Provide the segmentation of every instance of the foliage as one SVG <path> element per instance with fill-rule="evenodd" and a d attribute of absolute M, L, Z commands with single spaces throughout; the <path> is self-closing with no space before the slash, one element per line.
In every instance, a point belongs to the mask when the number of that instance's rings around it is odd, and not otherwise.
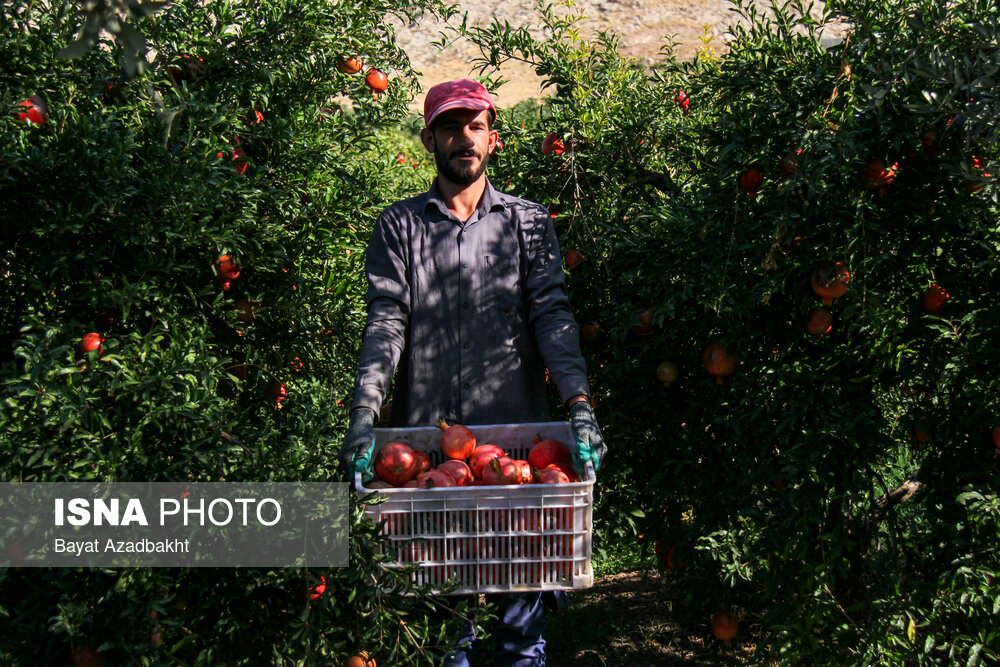
<path fill-rule="evenodd" d="M 438 2 L 287 3 L 175 2 L 163 12 L 129 15 L 138 37 L 123 45 L 105 32 L 92 48 L 59 51 L 86 30 L 70 4 L 14 1 L 0 4 L 0 95 L 8 112 L 0 120 L 0 481 L 324 481 L 339 474 L 336 457 L 349 399 L 362 317 L 364 284 L 357 280 L 370 224 L 388 202 L 426 187 L 427 170 L 404 169 L 394 161 L 402 139 L 394 133 L 417 86 L 406 55 L 396 46 L 389 18 L 452 11 Z M 73 648 L 89 645 L 113 664 L 324 664 L 365 648 L 389 664 L 426 664 L 450 642 L 439 626 L 439 601 L 412 593 L 403 573 L 383 570 L 380 539 L 356 507 L 351 527 L 351 566 L 319 572 L 292 570 L 0 570 L 0 662 L 17 665 L 66 663 Z M 360 74 L 343 74 L 336 65 L 347 54 L 390 74 L 389 89 L 375 98 Z M 42 96 L 50 115 L 42 125 L 19 121 L 20 100 Z M 90 331 L 104 336 L 101 351 L 80 352 L 81 339 Z M 303 593 L 323 575 L 328 592 L 312 605 Z M 142 67 L 128 67 L 128 47 L 146 43 Z M 225 280 L 217 260 L 228 255 L 240 271 Z M 162 632 L 162 646 L 153 643 L 153 627 Z M 96 2 L 83 10 L 113 11 Z"/>
<path fill-rule="evenodd" d="M 528 61 L 554 90 L 535 114 L 501 115 L 505 145 L 492 175 L 503 188 L 549 206 L 564 250 L 579 250 L 585 261 L 567 274 L 579 318 L 597 338 L 584 342 L 599 419 L 613 449 L 601 484 L 598 535 L 614 542 L 641 532 L 675 544 L 692 619 L 706 619 L 719 606 L 739 608 L 762 661 L 854 663 L 988 664 L 1000 655 L 1000 639 L 989 619 L 996 609 L 997 467 L 990 431 L 1000 418 L 997 393 L 998 267 L 996 106 L 998 13 L 990 3 L 830 2 L 821 17 L 792 1 L 762 13 L 749 1 L 737 7 L 747 21 L 734 29 L 727 54 L 677 63 L 669 46 L 651 75 L 618 54 L 614 35 L 581 37 L 570 9 L 542 7 L 543 37 L 500 23 L 463 29 L 481 47 L 484 74 L 511 58 Z M 811 309 L 821 305 L 811 279 L 822 262 L 841 262 L 851 272 L 847 292 L 830 305 L 834 329 L 819 338 L 804 331 Z M 734 374 L 718 381 L 703 368 L 703 349 L 716 340 L 740 361 Z M 942 285 L 952 297 L 938 315 L 924 310 L 920 298 L 931 283 Z M 830 44 L 820 30 L 837 15 L 847 21 L 846 39 Z M 670 359 L 680 367 L 680 379 L 666 387 L 654 376 L 658 363 Z M 551 131 L 563 140 L 567 150 L 543 156 L 538 146 Z M 748 189 L 741 176 L 758 169 L 764 183 Z"/>

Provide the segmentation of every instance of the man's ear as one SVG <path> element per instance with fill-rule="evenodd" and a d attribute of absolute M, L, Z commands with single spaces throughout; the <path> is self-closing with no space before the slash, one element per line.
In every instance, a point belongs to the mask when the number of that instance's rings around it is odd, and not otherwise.
<path fill-rule="evenodd" d="M 433 136 L 433 132 L 430 127 L 425 127 L 420 132 L 420 139 L 426 151 L 433 154 L 435 150 L 435 145 Z"/>

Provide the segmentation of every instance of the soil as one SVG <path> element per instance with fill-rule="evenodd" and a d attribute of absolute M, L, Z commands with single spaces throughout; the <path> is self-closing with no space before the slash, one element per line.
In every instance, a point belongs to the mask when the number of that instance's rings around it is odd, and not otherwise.
<path fill-rule="evenodd" d="M 676 55 L 683 60 L 693 58 L 698 49 L 707 47 L 723 54 L 730 39 L 729 28 L 734 22 L 746 21 L 734 11 L 734 5 L 727 0 L 576 0 L 572 7 L 558 6 L 557 14 L 578 13 L 584 17 L 578 24 L 584 39 L 602 30 L 613 32 L 621 38 L 620 53 L 647 66 L 659 59 L 659 54 L 671 35 L 676 43 Z M 409 25 L 397 24 L 397 43 L 406 50 L 415 68 L 422 74 L 421 81 L 424 90 L 438 82 L 478 74 L 473 61 L 481 53 L 466 40 L 451 38 L 450 44 L 443 51 L 434 45 L 448 25 L 425 18 Z M 515 26 L 528 27 L 536 37 L 541 35 L 539 14 L 534 8 L 534 0 L 460 0 L 457 10 L 468 13 L 468 25 L 487 25 L 494 17 Z M 526 63 L 513 63 L 504 66 L 500 73 L 508 82 L 493 92 L 500 106 L 508 106 L 526 99 L 543 97 L 542 81 Z M 825 34 L 831 42 L 841 39 L 844 28 L 843 24 L 832 23 Z M 771 0 L 753 0 L 762 12 Z M 818 2 L 812 14 L 819 16 L 822 5 Z M 414 101 L 413 108 L 418 111 L 422 97 Z M 459 24 L 461 16 L 451 19 L 450 24 Z"/>
<path fill-rule="evenodd" d="M 547 661 L 553 665 L 572 665 L 576 667 L 604 667 L 610 665 L 640 665 L 644 666 L 746 664 L 753 647 L 735 640 L 727 648 L 713 637 L 708 623 L 682 622 L 685 605 L 673 589 L 671 574 L 648 570 L 609 575 L 597 580 L 592 588 L 571 593 L 571 604 L 569 608 L 550 615 L 549 627 L 545 634 L 547 642 Z"/>

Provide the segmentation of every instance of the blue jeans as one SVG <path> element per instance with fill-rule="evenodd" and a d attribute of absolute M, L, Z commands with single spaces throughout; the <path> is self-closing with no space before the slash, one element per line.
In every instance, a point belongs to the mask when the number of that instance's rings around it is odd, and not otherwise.
<path fill-rule="evenodd" d="M 497 652 L 494 658 L 495 667 L 542 667 L 546 664 L 545 653 L 545 641 L 542 636 L 548 622 L 544 595 L 553 598 L 558 609 L 568 605 L 568 598 L 564 592 L 558 591 L 555 595 L 538 592 L 487 595 L 487 600 L 498 607 L 498 618 L 495 629 Z M 459 649 L 445 658 L 443 667 L 471 667 L 475 638 L 472 624 L 464 624 L 456 630 L 461 639 Z"/>

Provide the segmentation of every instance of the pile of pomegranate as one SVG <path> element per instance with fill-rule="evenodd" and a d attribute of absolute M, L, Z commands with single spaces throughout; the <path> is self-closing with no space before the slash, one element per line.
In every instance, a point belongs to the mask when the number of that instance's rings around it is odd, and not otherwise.
<path fill-rule="evenodd" d="M 485 485 L 552 484 L 576 482 L 570 450 L 565 443 L 552 439 L 543 440 L 537 436 L 527 460 L 513 459 L 496 444 L 479 444 L 470 429 L 462 425 L 449 425 L 443 420 L 437 425 L 442 431 L 440 448 L 445 460 L 434 469 L 426 454 L 400 442 L 387 443 L 377 454 L 374 462 L 375 480 L 367 484 L 367 488 L 428 488 Z"/>

